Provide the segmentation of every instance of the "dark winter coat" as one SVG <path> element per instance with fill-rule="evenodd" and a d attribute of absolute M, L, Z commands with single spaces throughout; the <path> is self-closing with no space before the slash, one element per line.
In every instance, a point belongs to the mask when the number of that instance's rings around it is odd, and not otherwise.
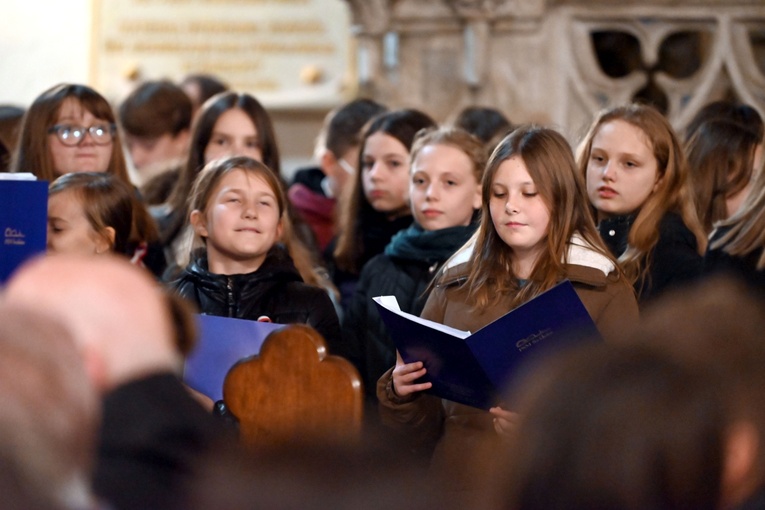
<path fill-rule="evenodd" d="M 646 282 L 636 282 L 635 287 L 640 303 L 643 304 L 667 290 L 684 284 L 699 277 L 703 271 L 703 258 L 699 253 L 699 249 L 695 235 L 684 223 L 681 217 L 675 213 L 667 213 L 659 224 L 659 239 L 648 259 L 650 265 Z M 615 257 L 621 256 L 627 248 L 629 231 L 634 220 L 634 215 L 607 218 L 598 225 L 599 233 Z"/>
<path fill-rule="evenodd" d="M 223 275 L 209 273 L 206 257 L 198 258 L 185 269 L 179 278 L 169 284 L 178 294 L 194 303 L 203 314 L 254 320 L 266 317 L 272 322 L 281 324 L 304 323 L 315 329 L 325 338 L 331 353 L 340 343 L 341 336 L 338 318 L 329 296 L 325 290 L 304 284 L 286 250 L 278 244 L 271 250 L 258 270 L 249 274 Z"/>

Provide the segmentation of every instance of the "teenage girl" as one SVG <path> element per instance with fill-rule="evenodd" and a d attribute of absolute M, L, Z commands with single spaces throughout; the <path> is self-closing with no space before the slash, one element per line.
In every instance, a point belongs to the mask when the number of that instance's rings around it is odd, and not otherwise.
<path fill-rule="evenodd" d="M 331 349 L 337 345 L 340 335 L 338 319 L 328 294 L 321 289 L 305 284 L 280 240 L 284 233 L 285 197 L 279 178 L 265 165 L 247 156 L 214 161 L 205 167 L 196 179 L 189 198 L 190 220 L 196 243 L 203 247 L 201 254 L 186 267 L 179 279 L 170 284 L 179 294 L 196 304 L 201 313 L 253 320 L 266 320 L 281 324 L 302 323 L 310 325 L 324 337 Z"/>
<path fill-rule="evenodd" d="M 671 287 L 677 286 L 700 275 L 704 266 L 702 256 L 706 247 L 706 235 L 698 219 L 688 176 L 688 167 L 682 146 L 666 118 L 655 108 L 640 104 L 631 104 L 603 111 L 595 119 L 579 149 L 578 160 L 580 173 L 586 177 L 588 198 L 595 212 L 600 234 L 635 287 L 641 304 Z"/>
<path fill-rule="evenodd" d="M 331 254 L 333 281 L 340 292 L 342 308 L 346 310 L 350 303 L 361 269 L 372 257 L 382 252 L 394 234 L 410 225 L 412 221 L 409 205 L 409 152 L 416 134 L 420 129 L 436 127 L 436 123 L 427 115 L 417 110 L 405 109 L 382 114 L 370 121 L 363 132 L 357 173 L 353 183 L 346 187 L 346 195 L 342 199 L 339 223 L 339 234 L 336 242 L 329 245 L 328 250 Z"/>
<path fill-rule="evenodd" d="M 272 122 L 269 114 L 258 100 L 249 94 L 232 92 L 225 92 L 215 96 L 205 103 L 193 123 L 188 161 L 182 169 L 177 183 L 165 205 L 154 210 L 162 232 L 162 240 L 171 263 L 177 265 L 176 269 L 185 267 L 189 262 L 188 238 L 191 234 L 186 228 L 190 212 L 187 208 L 187 200 L 197 175 L 205 165 L 216 159 L 237 156 L 247 156 L 263 163 L 276 174 L 280 182 L 284 186 L 280 173 L 280 155 Z M 334 290 L 326 274 L 318 268 L 317 258 L 309 249 L 305 238 L 298 234 L 305 231 L 294 228 L 294 219 L 288 207 L 283 223 L 284 232 L 282 239 L 295 265 L 305 282 L 323 288 L 332 294 Z M 165 275 L 169 279 L 176 275 Z"/>
<path fill-rule="evenodd" d="M 715 223 L 725 219 L 737 212 L 751 190 L 754 170 L 762 165 L 762 136 L 753 128 L 733 120 L 719 118 L 706 121 L 698 127 L 685 146 L 690 170 L 690 178 L 697 214 L 706 233 L 711 233 Z"/>
<path fill-rule="evenodd" d="M 440 267 L 475 232 L 477 225 L 477 213 L 481 204 L 480 182 L 487 158 L 483 142 L 459 128 L 441 128 L 423 131 L 415 138 L 411 153 L 409 193 L 414 221 L 412 225 L 394 235 L 382 254 L 375 256 L 364 266 L 349 309 L 343 321 L 343 340 L 348 349 L 344 354 L 355 363 L 363 377 L 368 396 L 375 400 L 375 385 L 382 373 L 395 363 L 395 347 L 380 317 L 372 298 L 383 295 L 395 295 L 402 311 L 419 316 L 427 297 L 426 289 Z"/>
<path fill-rule="evenodd" d="M 66 173 L 95 172 L 110 174 L 132 188 L 128 175 L 120 134 L 114 113 L 107 100 L 92 88 L 84 85 L 64 83 L 54 86 L 36 98 L 26 113 L 13 163 L 13 172 L 32 172 L 41 180 L 53 181 Z M 161 274 L 166 264 L 162 251 L 156 243 L 158 236 L 155 223 L 144 207 L 134 209 L 130 240 L 131 256 L 157 275 Z"/>
<path fill-rule="evenodd" d="M 475 331 L 568 278 L 605 340 L 613 341 L 637 321 L 638 309 L 634 292 L 599 237 L 587 203 L 584 181 L 577 171 L 571 149 L 561 134 L 549 129 L 523 125 L 501 141 L 490 158 L 482 180 L 482 215 L 475 246 L 467 263 L 448 267 L 439 274 L 421 317 L 463 330 Z M 442 479 L 450 491 L 476 488 L 486 474 L 479 469 L 465 469 L 469 456 L 501 447 L 493 443 L 512 426 L 514 414 L 496 407 L 489 412 L 423 394 L 430 384 L 415 382 L 427 372 L 421 361 L 406 364 L 398 355 L 396 365 L 383 374 L 377 386 L 381 417 L 384 423 L 424 443 L 437 441 L 431 464 L 432 473 Z M 493 445 L 485 450 L 487 440 Z"/>

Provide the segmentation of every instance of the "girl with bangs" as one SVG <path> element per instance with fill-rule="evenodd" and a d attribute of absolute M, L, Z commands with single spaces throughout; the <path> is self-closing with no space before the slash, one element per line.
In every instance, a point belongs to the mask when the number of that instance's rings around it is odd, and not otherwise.
<path fill-rule="evenodd" d="M 63 83 L 50 88 L 35 99 L 24 117 L 18 145 L 13 162 L 12 172 L 32 172 L 38 179 L 53 182 L 59 177 L 69 173 L 94 172 L 110 174 L 134 190 L 129 178 L 120 135 L 114 112 L 106 99 L 94 89 L 84 85 Z M 147 210 L 136 203 L 133 213 L 129 242 L 129 255 L 134 263 L 147 268 L 155 275 L 161 275 L 166 265 L 165 257 L 159 245 L 156 224 Z"/>
<path fill-rule="evenodd" d="M 409 175 L 409 195 L 414 223 L 395 234 L 382 253 L 377 255 L 364 265 L 348 311 L 343 320 L 343 342 L 348 351 L 340 352 L 354 363 L 364 379 L 364 385 L 369 400 L 376 403 L 375 388 L 377 380 L 395 361 L 395 347 L 371 298 L 382 295 L 395 295 L 402 311 L 419 316 L 425 303 L 428 286 L 442 264 L 476 232 L 481 201 L 480 184 L 487 157 L 485 147 L 479 139 L 458 128 L 433 128 L 419 132 L 412 145 Z"/>
<path fill-rule="evenodd" d="M 639 103 L 604 110 L 594 121 L 578 151 L 579 172 L 586 178 L 588 196 L 597 217 L 600 234 L 634 286 L 642 304 L 669 288 L 680 285 L 700 275 L 703 268 L 703 254 L 706 248 L 706 235 L 698 218 L 688 176 L 688 167 L 682 146 L 666 118 L 654 108 Z"/>
<path fill-rule="evenodd" d="M 490 158 L 482 182 L 482 217 L 474 248 L 466 263 L 446 267 L 437 277 L 421 316 L 457 329 L 475 331 L 565 279 L 569 279 L 606 342 L 615 340 L 637 320 L 638 310 L 634 292 L 599 237 L 587 204 L 584 183 L 577 171 L 571 149 L 560 133 L 546 128 L 525 126 L 518 128 L 500 142 Z M 478 452 L 497 451 L 499 438 L 513 427 L 514 413 L 495 407 L 489 412 L 423 394 L 431 384 L 415 382 L 427 372 L 421 361 L 405 364 L 398 354 L 396 364 L 379 379 L 377 388 L 382 422 L 421 443 L 437 442 L 430 466 L 434 475 L 452 491 L 474 490 L 487 473 L 466 467 Z M 471 466 L 485 466 L 490 463 L 485 459 Z"/>
<path fill-rule="evenodd" d="M 321 289 L 305 284 L 282 242 L 287 204 L 280 180 L 268 167 L 252 158 L 241 156 L 211 161 L 197 176 L 189 198 L 190 223 L 193 230 L 195 258 L 170 286 L 182 297 L 194 303 L 202 314 L 253 320 L 260 320 L 283 324 L 302 323 L 313 327 L 324 337 L 331 349 L 338 344 L 340 333 L 339 322 L 329 296 Z"/>
<path fill-rule="evenodd" d="M 182 167 L 178 180 L 166 203 L 153 209 L 162 233 L 161 241 L 165 248 L 171 266 L 164 276 L 165 281 L 174 280 L 180 270 L 190 262 L 188 219 L 191 211 L 187 207 L 187 201 L 195 180 L 204 166 L 215 160 L 238 156 L 249 157 L 266 165 L 276 176 L 282 187 L 286 189 L 281 171 L 280 154 L 271 117 L 259 101 L 249 94 L 227 91 L 211 97 L 197 113 L 192 128 L 190 147 L 186 165 Z M 289 204 L 287 204 L 287 213 L 283 220 L 284 233 L 281 238 L 295 266 L 306 283 L 323 289 L 334 299 L 336 292 L 324 268 L 320 266 L 317 255 L 310 248 L 314 242 L 309 227 L 299 224 Z"/>

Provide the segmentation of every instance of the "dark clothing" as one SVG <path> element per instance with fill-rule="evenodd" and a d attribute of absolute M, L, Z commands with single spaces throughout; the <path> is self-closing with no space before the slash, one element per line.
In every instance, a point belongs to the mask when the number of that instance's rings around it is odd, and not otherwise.
<path fill-rule="evenodd" d="M 173 508 L 181 498 L 191 475 L 203 455 L 224 439 L 231 439 L 223 427 L 193 399 L 177 377 L 170 373 L 160 373 L 121 385 L 104 396 L 103 412 L 94 480 L 94 492 L 117 509 L 162 509 Z"/>
<path fill-rule="evenodd" d="M 761 488 L 743 502 L 732 509 L 734 510 L 765 510 L 765 488 Z"/>
<path fill-rule="evenodd" d="M 340 293 L 340 303 L 343 310 L 348 311 L 357 285 L 361 270 L 365 264 L 375 256 L 383 252 L 385 248 L 395 234 L 401 230 L 408 228 L 412 222 L 412 216 L 408 215 L 391 220 L 387 220 L 383 215 L 379 215 L 378 221 L 369 221 L 359 228 L 359 242 L 361 250 L 357 264 L 358 272 L 346 271 L 336 267 L 332 257 L 327 258 L 332 261 L 329 268 L 333 282 Z M 332 240 L 326 251 L 330 255 L 334 252 L 336 239 Z"/>
<path fill-rule="evenodd" d="M 641 305 L 649 301 L 670 288 L 678 287 L 700 276 L 703 271 L 703 258 L 699 253 L 696 237 L 684 223 L 681 217 L 675 213 L 667 213 L 662 219 L 659 226 L 659 239 L 648 258 L 649 270 L 646 280 L 635 282 L 635 288 Z M 629 215 L 604 219 L 598 226 L 601 237 L 615 256 L 619 257 L 627 250 L 629 232 L 636 215 Z"/>
<path fill-rule="evenodd" d="M 704 263 L 704 267 L 705 273 L 712 274 L 723 273 L 737 278 L 749 285 L 754 289 L 762 294 L 765 294 L 765 270 L 757 270 L 757 264 L 762 252 L 761 250 L 755 250 L 743 256 L 735 256 L 726 252 L 724 245 L 718 248 L 712 249 L 712 246 L 729 232 L 730 227 L 724 227 L 715 231 L 712 236 L 710 243 L 710 247 L 705 254 Z"/>
<path fill-rule="evenodd" d="M 315 329 L 325 338 L 331 353 L 340 345 L 340 328 L 338 318 L 329 296 L 325 290 L 305 284 L 293 264 L 286 250 L 280 244 L 272 248 L 258 270 L 249 274 L 223 275 L 209 273 L 206 255 L 196 259 L 184 270 L 179 279 L 169 284 L 178 294 L 194 303 L 203 314 L 252 320 L 267 316 L 271 322 L 283 324 L 304 323 Z"/>
<path fill-rule="evenodd" d="M 300 169 L 296 174 L 293 182 L 288 191 L 288 197 L 295 211 L 300 217 L 311 229 L 316 240 L 316 246 L 320 252 L 325 250 L 334 235 L 335 229 L 335 209 L 336 199 L 326 196 L 321 184 L 325 177 L 324 173 L 318 168 Z"/>
<path fill-rule="evenodd" d="M 431 232 L 424 231 L 419 225 L 413 224 L 408 228 L 397 233 L 386 248 L 384 254 L 377 255 L 364 266 L 355 293 L 343 322 L 343 340 L 347 350 L 340 353 L 352 361 L 358 369 L 364 381 L 367 398 L 376 401 L 376 382 L 386 370 L 395 364 L 395 347 L 381 319 L 372 298 L 384 295 L 395 295 L 402 311 L 416 315 L 420 314 L 427 298 L 425 292 L 430 282 L 442 264 L 469 239 L 475 230 L 475 225 L 449 228 Z"/>

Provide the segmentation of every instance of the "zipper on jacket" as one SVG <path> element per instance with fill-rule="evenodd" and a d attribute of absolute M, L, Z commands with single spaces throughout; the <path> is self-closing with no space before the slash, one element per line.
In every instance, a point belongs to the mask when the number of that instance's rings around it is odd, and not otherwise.
<path fill-rule="evenodd" d="M 226 285 L 227 289 L 227 299 L 228 313 L 228 317 L 235 317 L 236 307 L 234 299 L 233 286 L 233 281 L 231 277 L 227 275 L 227 281 Z"/>

